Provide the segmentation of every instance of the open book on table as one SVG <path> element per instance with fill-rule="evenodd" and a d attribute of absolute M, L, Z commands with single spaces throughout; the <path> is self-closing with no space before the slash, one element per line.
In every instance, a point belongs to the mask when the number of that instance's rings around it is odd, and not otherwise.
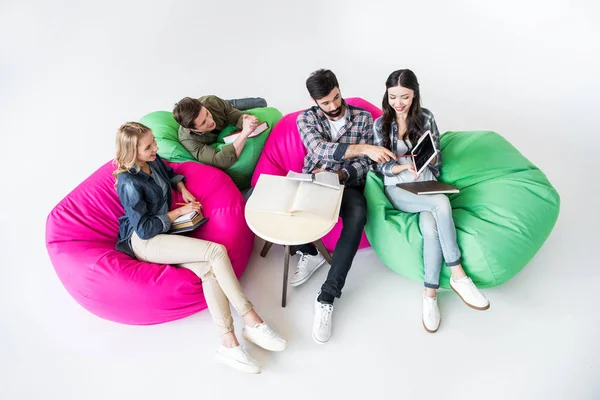
<path fill-rule="evenodd" d="M 172 223 L 170 228 L 169 233 L 179 233 L 188 232 L 194 230 L 209 220 L 204 217 L 201 211 L 192 211 L 192 212 L 182 215 L 175 219 Z"/>
<path fill-rule="evenodd" d="M 294 215 L 298 213 L 307 213 L 328 220 L 337 219 L 338 208 L 343 191 L 339 189 L 339 182 L 337 191 L 328 187 L 316 184 L 311 181 L 305 181 L 289 179 L 277 179 L 276 184 L 270 185 L 266 182 L 273 176 L 265 175 L 261 175 L 257 184 L 258 190 L 255 189 L 250 199 L 257 204 L 256 209 L 277 214 L 290 215 Z M 262 183 L 267 183 L 263 187 Z"/>
<path fill-rule="evenodd" d="M 255 137 L 266 131 L 269 128 L 267 122 L 261 122 L 255 129 L 248 137 L 251 138 Z M 241 131 L 237 131 L 223 137 L 223 139 L 226 144 L 233 143 L 241 133 Z"/>
<path fill-rule="evenodd" d="M 310 174 L 298 173 L 290 170 L 286 176 L 286 179 L 301 181 L 312 182 L 315 184 L 338 190 L 340 189 L 339 176 L 335 173 L 327 171 L 322 171 L 315 174 Z"/>

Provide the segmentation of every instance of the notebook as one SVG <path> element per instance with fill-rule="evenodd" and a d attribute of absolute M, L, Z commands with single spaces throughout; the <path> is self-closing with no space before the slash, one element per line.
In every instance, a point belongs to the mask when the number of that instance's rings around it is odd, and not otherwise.
<path fill-rule="evenodd" d="M 421 182 L 399 183 L 396 186 L 413 193 L 419 195 L 431 194 L 452 193 L 459 193 L 459 189 L 452 185 L 437 181 L 419 181 Z"/>
<path fill-rule="evenodd" d="M 248 137 L 248 138 L 252 138 L 257 136 L 264 132 L 269 128 L 267 122 L 262 122 L 262 123 L 258 125 L 255 129 Z M 241 132 L 242 131 L 237 131 L 223 137 L 223 140 L 226 144 L 233 143 L 237 138 Z"/>

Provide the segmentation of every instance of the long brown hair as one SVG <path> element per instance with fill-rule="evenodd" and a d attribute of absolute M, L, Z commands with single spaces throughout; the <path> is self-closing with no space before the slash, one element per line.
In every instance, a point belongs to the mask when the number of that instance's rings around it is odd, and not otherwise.
<path fill-rule="evenodd" d="M 115 180 L 115 186 L 118 179 L 118 175 L 125 172 L 129 172 L 136 164 L 137 158 L 137 151 L 139 139 L 148 132 L 151 132 L 150 128 L 138 122 L 126 122 L 118 129 L 116 137 L 116 154 L 115 161 L 117 168 L 113 173 Z"/>
<path fill-rule="evenodd" d="M 420 95 L 419 84 L 416 76 L 410 69 L 401 69 L 391 73 L 386 81 L 386 90 L 383 97 L 382 106 L 383 111 L 382 122 L 382 131 L 384 134 L 384 146 L 392 151 L 391 147 L 390 138 L 391 126 L 396 116 L 395 111 L 388 101 L 388 89 L 392 87 L 401 86 L 413 90 L 414 96 L 407 118 L 407 130 L 401 139 L 406 143 L 407 139 L 412 145 L 416 144 L 423 130 L 422 123 L 422 117 L 420 101 Z"/>

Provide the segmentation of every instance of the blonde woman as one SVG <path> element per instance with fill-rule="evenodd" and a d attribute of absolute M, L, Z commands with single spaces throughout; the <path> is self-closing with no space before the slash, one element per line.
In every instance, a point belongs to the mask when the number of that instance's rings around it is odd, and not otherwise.
<path fill-rule="evenodd" d="M 118 220 L 120 224 L 117 249 L 145 262 L 172 263 L 191 270 L 201 279 L 208 308 L 221 336 L 221 344 L 216 355 L 217 360 L 238 370 L 249 373 L 260 373 L 260 366 L 239 343 L 235 334 L 229 303 L 230 301 L 245 323 L 242 334 L 249 341 L 267 350 L 282 351 L 287 347 L 287 342 L 267 325 L 254 310 L 252 305 L 243 293 L 235 275 L 225 247 L 216 243 L 184 236 L 167 234 L 172 222 L 181 215 L 200 209 L 200 205 L 186 187 L 184 177 L 174 173 L 173 169 L 167 166 L 157 154 L 158 148 L 151 129 L 137 122 L 127 122 L 118 129 L 116 140 L 116 169 L 113 174 L 116 180 L 116 189 L 126 214 Z M 170 211 L 172 201 L 171 186 L 180 191 L 184 200 L 187 204 Z"/>

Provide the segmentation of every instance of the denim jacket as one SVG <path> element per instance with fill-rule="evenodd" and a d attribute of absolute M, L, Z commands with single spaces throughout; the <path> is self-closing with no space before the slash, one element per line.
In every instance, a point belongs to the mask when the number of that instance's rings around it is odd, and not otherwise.
<path fill-rule="evenodd" d="M 117 193 L 126 214 L 119 218 L 119 231 L 116 249 L 135 257 L 131 244 L 131 237 L 134 231 L 142 240 L 147 240 L 159 234 L 168 232 L 171 226 L 171 222 L 167 214 L 157 215 L 158 211 L 162 208 L 165 200 L 160 186 L 155 182 L 153 176 L 135 168 L 130 171 L 118 174 Z M 175 188 L 178 183 L 185 180 L 184 176 L 175 174 L 174 170 L 163 162 L 158 154 L 156 160 L 149 162 L 150 166 Z M 167 194 L 168 209 L 171 209 L 172 197 L 169 190 Z"/>

